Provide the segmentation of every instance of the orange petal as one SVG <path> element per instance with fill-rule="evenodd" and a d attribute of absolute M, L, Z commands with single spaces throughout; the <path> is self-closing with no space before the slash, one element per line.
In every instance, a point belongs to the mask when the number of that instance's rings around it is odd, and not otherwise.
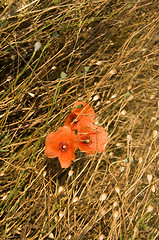
<path fill-rule="evenodd" d="M 94 122 L 95 114 L 95 113 L 93 109 L 90 105 L 85 102 L 81 101 L 77 101 L 73 106 L 72 114 L 73 113 L 77 114 L 78 113 L 80 115 L 86 116 L 90 118 L 94 118 L 93 119 Z M 78 106 L 83 106 L 80 108 L 78 108 Z"/>
<path fill-rule="evenodd" d="M 80 129 L 84 126 L 89 126 L 90 123 L 93 123 L 95 117 L 95 113 L 92 107 L 86 103 L 81 101 L 79 101 L 74 104 L 72 112 L 71 112 L 66 120 L 65 124 L 66 126 L 70 126 L 72 130 L 76 130 L 80 131 Z M 77 106 L 83 106 L 81 107 L 77 108 L 79 107 Z"/>
<path fill-rule="evenodd" d="M 70 113 L 67 118 L 65 122 L 65 126 L 70 126 L 72 128 L 75 124 L 76 126 L 78 119 L 77 121 L 78 117 L 78 114 L 72 113 Z"/>
<path fill-rule="evenodd" d="M 55 147 L 54 139 L 56 138 L 56 134 L 55 132 L 51 132 L 46 138 L 45 145 L 45 155 L 50 158 L 52 158 L 57 157 L 58 151 L 56 151 L 57 149 Z"/>
<path fill-rule="evenodd" d="M 65 142 L 67 142 L 70 147 L 73 150 L 71 151 L 76 151 L 76 150 L 78 147 L 78 143 L 76 134 L 74 134 L 74 133 L 69 126 L 62 126 L 64 127 L 60 127 L 58 130 L 59 141 L 60 140 L 65 140 Z"/>
<path fill-rule="evenodd" d="M 78 148 L 78 144 L 77 137 L 70 128 L 71 127 L 66 126 L 62 126 L 64 127 L 61 127 L 55 132 L 50 133 L 46 138 L 45 147 L 45 155 L 51 158 L 53 158 L 59 156 L 60 161 L 63 161 L 63 163 L 60 162 L 61 166 L 65 166 L 71 164 L 70 160 L 75 158 L 74 153 L 74 151 Z M 62 146 L 62 145 L 66 145 L 64 146 L 68 148 L 67 149 L 63 149 Z M 72 157 L 70 159 L 70 157 L 72 153 Z M 66 162 L 67 164 L 64 163 Z M 65 158 L 65 162 L 64 160 Z"/>
<path fill-rule="evenodd" d="M 73 149 L 70 149 L 66 152 L 62 152 L 62 153 L 60 152 L 58 156 L 60 164 L 62 168 L 68 168 L 71 164 L 71 162 L 75 160 L 75 155 L 73 151 L 71 150 Z"/>
<path fill-rule="evenodd" d="M 95 130 L 97 131 L 97 144 L 98 148 L 97 146 L 98 150 L 96 151 L 100 152 L 104 152 L 105 150 L 105 145 L 107 141 L 107 133 L 103 127 L 95 126 Z"/>
<path fill-rule="evenodd" d="M 101 152 L 105 151 L 105 144 L 107 141 L 107 134 L 104 128 L 96 126 L 97 125 L 91 125 L 91 127 L 84 127 L 82 128 L 80 133 L 77 134 L 78 139 L 79 143 L 79 148 L 80 150 L 90 154 L 97 152 Z"/>

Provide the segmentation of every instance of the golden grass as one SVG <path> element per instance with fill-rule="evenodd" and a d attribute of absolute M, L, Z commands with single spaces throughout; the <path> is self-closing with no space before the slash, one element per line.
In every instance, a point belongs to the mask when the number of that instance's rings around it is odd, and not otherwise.
<path fill-rule="evenodd" d="M 158 90 L 159 70 L 159 28 L 158 1 L 102 1 L 39 1 L 32 1 L 4 1 L 0 10 L 1 21 L 0 26 L 1 41 L 0 64 L 0 110 L 1 130 L 0 135 L 1 145 L 0 149 L 1 179 L 1 203 L 0 234 L 3 239 L 104 239 L 158 239 L 159 193 L 158 185 L 159 155 L 158 141 L 159 109 Z M 57 159 L 49 159 L 44 156 L 45 137 L 63 124 L 74 102 L 79 99 L 86 101 L 94 108 L 96 115 L 96 121 L 105 128 L 109 136 L 105 153 L 88 156 L 77 151 L 76 160 L 69 169 L 61 169 Z M 41 42 L 41 48 L 36 51 L 35 46 L 37 42 Z M 62 71 L 68 75 L 60 78 Z M 98 100 L 93 100 L 96 95 L 100 96 Z"/>

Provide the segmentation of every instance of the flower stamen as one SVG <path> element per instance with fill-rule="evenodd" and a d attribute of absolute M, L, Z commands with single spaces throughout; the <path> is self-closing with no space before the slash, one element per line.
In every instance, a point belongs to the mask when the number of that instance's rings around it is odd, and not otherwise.
<path fill-rule="evenodd" d="M 59 144 L 59 150 L 61 150 L 61 152 L 66 152 L 69 148 L 67 143 L 62 142 L 60 143 Z"/>
<path fill-rule="evenodd" d="M 77 118 L 72 121 L 76 123 L 78 122 Z"/>
<path fill-rule="evenodd" d="M 88 145 L 92 144 L 92 141 L 88 135 L 84 140 L 84 144 Z"/>
<path fill-rule="evenodd" d="M 78 121 L 77 117 L 75 117 L 71 119 L 71 125 L 72 123 L 74 127 L 78 122 Z"/>

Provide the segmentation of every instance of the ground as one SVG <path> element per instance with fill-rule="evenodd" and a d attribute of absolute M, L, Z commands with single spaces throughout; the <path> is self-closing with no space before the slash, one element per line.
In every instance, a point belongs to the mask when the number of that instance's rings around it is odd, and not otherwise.
<path fill-rule="evenodd" d="M 0 32 L 1 36 L 0 51 L 0 137 L 1 141 L 0 154 L 1 178 L 0 203 L 1 212 L 0 223 L 0 234 L 3 239 L 72 239 L 76 240 L 107 239 L 111 240 L 158 239 L 159 201 L 159 149 L 158 145 L 159 109 L 159 8 L 158 1 L 145 0 L 119 1 L 115 0 L 83 1 L 41 1 L 13 1 L 5 0 L 0 7 Z M 96 116 L 95 123 L 100 126 L 104 127 L 108 134 L 108 139 L 104 152 L 90 155 L 76 151 L 76 159 L 67 170 L 61 168 L 58 158 L 49 159 L 44 154 L 46 136 L 63 125 L 76 100 L 85 101 L 93 107 Z"/>

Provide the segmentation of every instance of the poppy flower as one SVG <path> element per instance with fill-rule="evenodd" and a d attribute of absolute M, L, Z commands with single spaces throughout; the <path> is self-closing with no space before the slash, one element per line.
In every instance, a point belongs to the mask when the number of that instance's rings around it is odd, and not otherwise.
<path fill-rule="evenodd" d="M 65 122 L 65 125 L 70 127 L 72 130 L 76 130 L 80 131 L 81 127 L 85 126 L 89 126 L 89 124 L 94 122 L 95 114 L 95 113 L 92 107 L 88 104 L 82 101 L 78 101 L 74 104 L 72 112 L 69 115 Z"/>
<path fill-rule="evenodd" d="M 71 164 L 71 162 L 75 160 L 75 155 L 74 153 L 75 151 L 78 147 L 77 141 L 77 137 L 71 129 L 67 126 L 62 126 L 64 127 L 59 127 L 59 128 L 56 132 L 52 132 L 46 137 L 45 148 L 45 155 L 50 158 L 53 158 L 58 157 L 62 168 L 68 168 Z"/>
<path fill-rule="evenodd" d="M 79 148 L 82 152 L 86 152 L 87 153 L 92 154 L 96 152 L 104 152 L 105 150 L 105 145 L 107 141 L 107 134 L 104 128 L 94 125 L 93 125 L 89 127 L 85 127 L 81 128 L 81 130 L 77 135 L 78 140 Z"/>

